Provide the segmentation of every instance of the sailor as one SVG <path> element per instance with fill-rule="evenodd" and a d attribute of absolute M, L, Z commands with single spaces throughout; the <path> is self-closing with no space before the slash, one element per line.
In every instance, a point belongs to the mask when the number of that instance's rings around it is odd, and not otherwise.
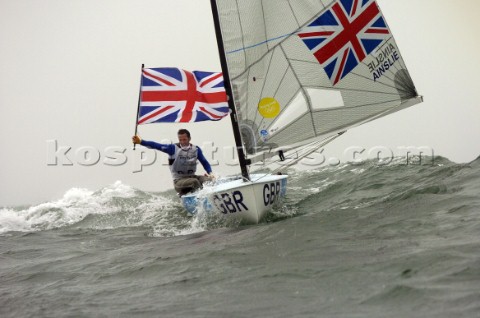
<path fill-rule="evenodd" d="M 211 166 L 204 156 L 200 147 L 190 144 L 191 139 L 189 130 L 184 129 L 180 129 L 177 134 L 178 138 L 178 143 L 174 144 L 162 144 L 151 141 L 143 140 L 137 135 L 132 137 L 133 144 L 139 144 L 148 148 L 158 150 L 168 154 L 169 156 L 169 163 L 175 189 L 180 196 L 187 194 L 201 188 L 203 183 L 214 179 Z M 198 159 L 207 173 L 203 176 L 195 175 L 197 163 Z"/>

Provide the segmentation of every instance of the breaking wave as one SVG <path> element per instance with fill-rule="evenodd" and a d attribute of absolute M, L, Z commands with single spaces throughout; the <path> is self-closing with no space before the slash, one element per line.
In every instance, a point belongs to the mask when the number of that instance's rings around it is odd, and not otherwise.
<path fill-rule="evenodd" d="M 289 176 L 287 196 L 284 202 L 267 217 L 266 222 L 274 222 L 305 214 L 368 208 L 381 208 L 386 206 L 399 205 L 407 206 L 419 197 L 427 195 L 444 195 L 446 200 L 452 195 L 452 200 L 460 193 L 472 196 L 470 201 L 464 201 L 464 206 L 477 205 L 480 191 L 479 172 L 480 158 L 469 164 L 455 164 L 442 157 L 436 157 L 421 163 L 405 164 L 405 158 L 399 158 L 387 164 L 369 161 L 361 165 L 344 164 L 336 167 L 323 167 L 315 170 L 301 171 L 292 169 L 288 171 Z M 73 188 L 67 191 L 61 199 L 28 207 L 0 208 L 0 236 L 14 231 L 27 232 L 53 230 L 62 228 L 102 230 L 131 227 L 145 228 L 149 236 L 171 236 L 189 234 L 226 226 L 238 226 L 238 224 L 227 224 L 220 218 L 200 212 L 194 217 L 187 216 L 174 192 L 170 191 L 159 193 L 145 192 L 118 181 L 97 191 L 81 188 Z"/>

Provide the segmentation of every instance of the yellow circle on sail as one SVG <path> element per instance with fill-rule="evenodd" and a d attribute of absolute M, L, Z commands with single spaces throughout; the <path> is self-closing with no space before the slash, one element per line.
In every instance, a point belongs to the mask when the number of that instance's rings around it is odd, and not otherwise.
<path fill-rule="evenodd" d="M 279 102 L 275 99 L 270 97 L 266 97 L 266 98 L 261 99 L 258 105 L 258 110 L 261 115 L 265 118 L 273 118 L 277 116 L 280 112 L 280 106 Z"/>

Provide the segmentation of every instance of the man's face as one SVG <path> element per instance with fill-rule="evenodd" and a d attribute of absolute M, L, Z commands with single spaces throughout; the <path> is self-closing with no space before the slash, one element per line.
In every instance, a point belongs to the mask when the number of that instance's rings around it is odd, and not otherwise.
<path fill-rule="evenodd" d="M 190 138 L 188 138 L 187 134 L 178 134 L 178 139 L 179 143 L 183 146 L 188 146 L 190 142 Z"/>

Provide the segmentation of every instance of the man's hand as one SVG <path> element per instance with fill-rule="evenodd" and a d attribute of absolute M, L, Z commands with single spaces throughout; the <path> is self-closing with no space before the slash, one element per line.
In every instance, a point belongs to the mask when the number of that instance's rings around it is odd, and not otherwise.
<path fill-rule="evenodd" d="M 216 177 L 212 174 L 214 173 L 208 173 L 210 174 L 205 173 L 204 176 L 206 177 L 211 181 L 215 181 Z"/>
<path fill-rule="evenodd" d="M 132 137 L 132 140 L 133 144 L 140 144 L 142 140 L 138 135 L 136 135 Z"/>

